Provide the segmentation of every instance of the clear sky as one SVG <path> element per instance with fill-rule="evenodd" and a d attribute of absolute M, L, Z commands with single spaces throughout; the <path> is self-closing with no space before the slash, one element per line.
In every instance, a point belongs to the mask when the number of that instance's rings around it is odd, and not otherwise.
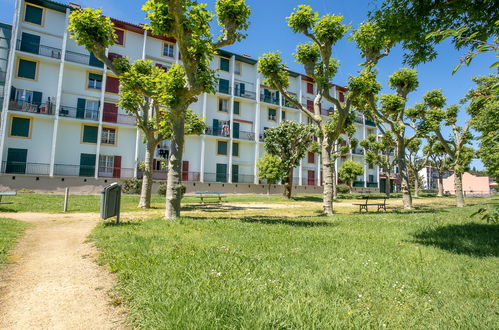
<path fill-rule="evenodd" d="M 304 36 L 293 34 L 288 27 L 285 19 L 295 7 L 301 4 L 309 4 L 322 15 L 328 13 L 345 16 L 344 22 L 357 26 L 366 19 L 368 11 L 374 9 L 376 4 L 376 0 L 246 0 L 252 9 L 251 23 L 247 38 L 238 44 L 226 48 L 236 53 L 247 54 L 256 59 L 262 54 L 271 51 L 280 51 L 291 71 L 304 72 L 300 64 L 295 63 L 292 55 L 297 44 L 309 41 Z M 420 84 L 418 90 L 409 95 L 409 104 L 411 105 L 421 100 L 422 96 L 426 91 L 436 88 L 442 89 L 448 100 L 448 104 L 456 104 L 473 85 L 470 77 L 492 73 L 492 70 L 488 68 L 494 60 L 493 55 L 483 55 L 476 57 L 470 67 L 462 67 L 455 75 L 451 75 L 452 69 L 458 62 L 465 50 L 457 51 L 448 43 L 443 43 L 438 47 L 439 55 L 434 61 L 417 66 Z M 140 7 L 144 1 L 130 0 L 71 0 L 83 7 L 102 8 L 106 15 L 133 23 L 140 23 L 145 22 L 145 16 Z M 346 83 L 349 76 L 358 70 L 358 65 L 361 61 L 358 50 L 345 38 L 336 44 L 333 50 L 333 55 L 342 63 L 334 82 L 341 85 Z M 389 75 L 403 66 L 402 59 L 403 50 L 399 47 L 395 47 L 390 55 L 379 62 L 379 79 L 385 88 L 384 93 L 390 92 L 387 83 Z M 11 23 L 14 9 L 15 0 L 0 0 L 0 22 Z M 476 160 L 471 164 L 479 169 L 483 167 L 480 161 Z M 466 121 L 467 117 L 463 110 L 460 116 L 460 122 Z M 215 0 L 205 0 L 213 10 Z M 218 28 L 214 25 L 214 31 L 218 33 Z"/>

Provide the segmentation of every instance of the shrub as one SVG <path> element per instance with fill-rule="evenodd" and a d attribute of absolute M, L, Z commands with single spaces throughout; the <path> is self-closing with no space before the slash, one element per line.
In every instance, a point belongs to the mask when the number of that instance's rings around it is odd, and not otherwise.
<path fill-rule="evenodd" d="M 350 187 L 348 185 L 344 184 L 341 184 L 337 185 L 336 189 L 337 193 L 344 194 L 346 194 L 350 192 Z"/>
<path fill-rule="evenodd" d="M 162 196 L 165 196 L 166 194 L 166 190 L 167 186 L 166 183 L 161 183 L 158 188 L 157 193 Z M 186 191 L 186 187 L 182 185 L 181 187 L 180 185 L 181 192 L 182 197 L 184 195 Z"/>
<path fill-rule="evenodd" d="M 133 178 L 131 179 L 127 179 L 123 181 L 122 188 L 123 193 L 128 194 L 140 194 L 141 192 L 142 185 L 142 181 L 138 179 Z"/>

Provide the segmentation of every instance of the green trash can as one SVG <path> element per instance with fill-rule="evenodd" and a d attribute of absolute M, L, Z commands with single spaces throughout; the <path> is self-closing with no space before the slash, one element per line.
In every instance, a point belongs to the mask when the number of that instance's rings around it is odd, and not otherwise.
<path fill-rule="evenodd" d="M 120 219 L 120 214 L 121 192 L 121 187 L 118 183 L 114 183 L 105 187 L 101 193 L 101 218 L 105 220 L 106 219 L 116 216 L 117 218 L 116 222 L 119 223 Z"/>

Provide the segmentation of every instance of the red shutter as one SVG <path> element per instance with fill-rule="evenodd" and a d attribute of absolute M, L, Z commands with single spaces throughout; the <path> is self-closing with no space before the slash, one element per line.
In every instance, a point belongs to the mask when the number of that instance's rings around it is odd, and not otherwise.
<path fill-rule="evenodd" d="M 311 164 L 315 163 L 315 157 L 314 153 L 310 152 L 308 152 L 308 163 L 312 163 Z"/>
<path fill-rule="evenodd" d="M 307 100 L 307 107 L 308 111 L 313 112 L 314 112 L 314 105 L 313 101 L 309 100 Z"/>
<path fill-rule="evenodd" d="M 182 181 L 188 181 L 189 177 L 189 161 L 183 161 L 182 164 Z"/>
<path fill-rule="evenodd" d="M 109 52 L 108 57 L 112 62 L 115 58 L 122 58 L 123 56 L 119 54 L 115 53 L 110 53 Z"/>
<path fill-rule="evenodd" d="M 103 121 L 111 123 L 116 123 L 117 121 L 117 116 L 118 108 L 116 104 L 106 102 L 104 105 Z"/>
<path fill-rule="evenodd" d="M 313 170 L 308 170 L 308 185 L 315 185 L 315 171 Z"/>
<path fill-rule="evenodd" d="M 113 178 L 120 178 L 121 176 L 121 156 L 114 156 L 114 163 L 113 174 Z"/>
<path fill-rule="evenodd" d="M 339 92 L 339 100 L 340 102 L 344 102 L 345 100 L 345 96 L 343 92 Z"/>
<path fill-rule="evenodd" d="M 119 93 L 119 78 L 108 76 L 107 75 L 106 84 L 106 92 L 113 93 Z"/>
<path fill-rule="evenodd" d="M 312 83 L 307 83 L 307 93 L 312 94 L 314 93 L 314 87 Z"/>
<path fill-rule="evenodd" d="M 117 44 L 120 45 L 124 45 L 124 41 L 125 31 L 121 30 L 115 29 L 115 33 L 117 36 Z"/>

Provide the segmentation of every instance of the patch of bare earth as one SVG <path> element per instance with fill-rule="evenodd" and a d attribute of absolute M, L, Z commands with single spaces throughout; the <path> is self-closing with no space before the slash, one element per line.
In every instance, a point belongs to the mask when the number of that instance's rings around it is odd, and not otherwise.
<path fill-rule="evenodd" d="M 96 263 L 97 251 L 86 239 L 98 221 L 97 214 L 52 214 L 30 213 L 11 213 L 2 215 L 34 224 L 26 232 L 13 252 L 11 258 L 12 263 L 5 268 L 0 275 L 0 329 L 123 329 L 125 316 L 122 309 L 112 305 L 110 293 L 115 283 L 112 275 Z"/>

